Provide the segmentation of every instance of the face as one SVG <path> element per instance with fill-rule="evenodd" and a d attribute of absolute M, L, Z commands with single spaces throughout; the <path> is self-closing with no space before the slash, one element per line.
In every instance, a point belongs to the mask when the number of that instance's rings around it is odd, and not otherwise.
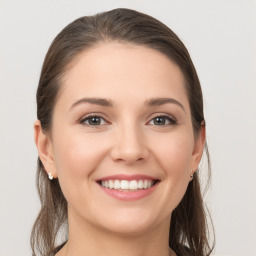
<path fill-rule="evenodd" d="M 192 126 L 189 104 L 184 85 L 184 79 L 179 67 L 162 54 L 146 47 L 114 43 L 104 43 L 84 52 L 78 58 L 73 66 L 66 74 L 59 97 L 54 110 L 49 150 L 52 162 L 45 164 L 59 180 L 63 192 L 68 204 L 69 217 L 82 225 L 87 224 L 104 230 L 126 234 L 143 232 L 169 223 L 171 214 L 182 198 L 190 181 L 191 170 L 197 168 L 201 157 L 204 143 L 200 135 L 195 139 Z"/>

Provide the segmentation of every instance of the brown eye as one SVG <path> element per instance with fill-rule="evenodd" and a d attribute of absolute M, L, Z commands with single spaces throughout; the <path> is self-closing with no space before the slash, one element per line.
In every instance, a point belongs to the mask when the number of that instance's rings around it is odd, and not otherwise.
<path fill-rule="evenodd" d="M 101 125 L 106 124 L 105 118 L 104 120 L 102 117 L 98 116 L 90 116 L 88 117 L 87 117 L 82 120 L 81 121 L 80 123 L 90 126 L 97 126 Z"/>

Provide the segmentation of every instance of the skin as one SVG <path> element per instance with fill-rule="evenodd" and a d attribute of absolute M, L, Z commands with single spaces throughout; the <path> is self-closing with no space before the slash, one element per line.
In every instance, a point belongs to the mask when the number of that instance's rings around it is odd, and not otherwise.
<path fill-rule="evenodd" d="M 43 134 L 39 120 L 34 123 L 35 139 L 39 154 L 47 173 L 52 172 L 53 178 L 58 178 L 63 192 L 68 204 L 69 238 L 68 243 L 56 256 L 66 255 L 70 256 L 121 255 L 125 256 L 160 255 L 165 256 L 169 255 L 169 248 L 168 243 L 171 214 L 182 198 L 190 181 L 191 170 L 197 170 L 202 155 L 205 141 L 205 132 L 203 126 L 197 137 L 193 132 L 189 104 L 184 85 L 184 79 L 179 67 L 164 55 L 154 50 L 145 47 L 112 42 L 99 44 L 92 48 L 81 53 L 72 67 L 65 75 L 54 111 L 52 128 L 49 134 Z M 155 177 L 160 181 L 153 193 L 141 199 L 133 201 L 122 201 L 107 195 L 96 182 L 99 178 L 120 173 L 125 174 L 143 174 Z M 100 98 L 111 100 L 113 106 L 109 107 L 83 102 L 74 104 L 83 98 Z M 151 98 L 171 98 L 180 103 L 171 102 L 155 106 L 145 105 Z M 102 117 L 97 125 L 90 125 L 89 120 L 81 121 L 89 114 L 96 114 Z M 176 120 L 176 124 L 166 118 L 159 125 L 155 117 L 167 115 Z"/>

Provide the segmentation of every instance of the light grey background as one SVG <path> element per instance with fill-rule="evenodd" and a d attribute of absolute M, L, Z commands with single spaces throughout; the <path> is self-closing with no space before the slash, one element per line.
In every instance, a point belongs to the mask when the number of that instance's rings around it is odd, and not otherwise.
<path fill-rule="evenodd" d="M 132 8 L 149 14 L 164 22 L 178 34 L 188 48 L 197 69 L 204 91 L 208 141 L 212 159 L 213 175 L 212 187 L 207 197 L 216 230 L 216 255 L 256 255 L 256 128 L 256 56 L 255 52 L 256 38 L 256 2 L 244 0 L 211 0 L 191 0 L 183 1 L 143 0 L 123 1 L 105 0 L 100 1 L 36 0 L 0 0 L 0 142 L 0 256 L 17 256 L 30 255 L 29 239 L 31 227 L 39 208 L 39 202 L 35 188 L 36 150 L 33 139 L 33 125 L 36 115 L 35 93 L 44 56 L 52 40 L 61 29 L 76 18 L 119 7 Z"/>

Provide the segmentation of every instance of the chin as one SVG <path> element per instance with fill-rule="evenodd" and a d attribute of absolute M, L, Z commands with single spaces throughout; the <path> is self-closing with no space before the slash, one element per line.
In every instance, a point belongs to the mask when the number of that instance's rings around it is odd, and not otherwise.
<path fill-rule="evenodd" d="M 123 209 L 117 212 L 113 211 L 110 215 L 106 214 L 102 217 L 100 222 L 98 222 L 98 226 L 110 233 L 115 233 L 126 236 L 133 235 L 138 235 L 148 231 L 154 227 L 154 226 L 159 225 L 159 218 L 156 218 L 152 211 L 147 211 L 140 209 L 141 210 L 135 209 Z"/>

